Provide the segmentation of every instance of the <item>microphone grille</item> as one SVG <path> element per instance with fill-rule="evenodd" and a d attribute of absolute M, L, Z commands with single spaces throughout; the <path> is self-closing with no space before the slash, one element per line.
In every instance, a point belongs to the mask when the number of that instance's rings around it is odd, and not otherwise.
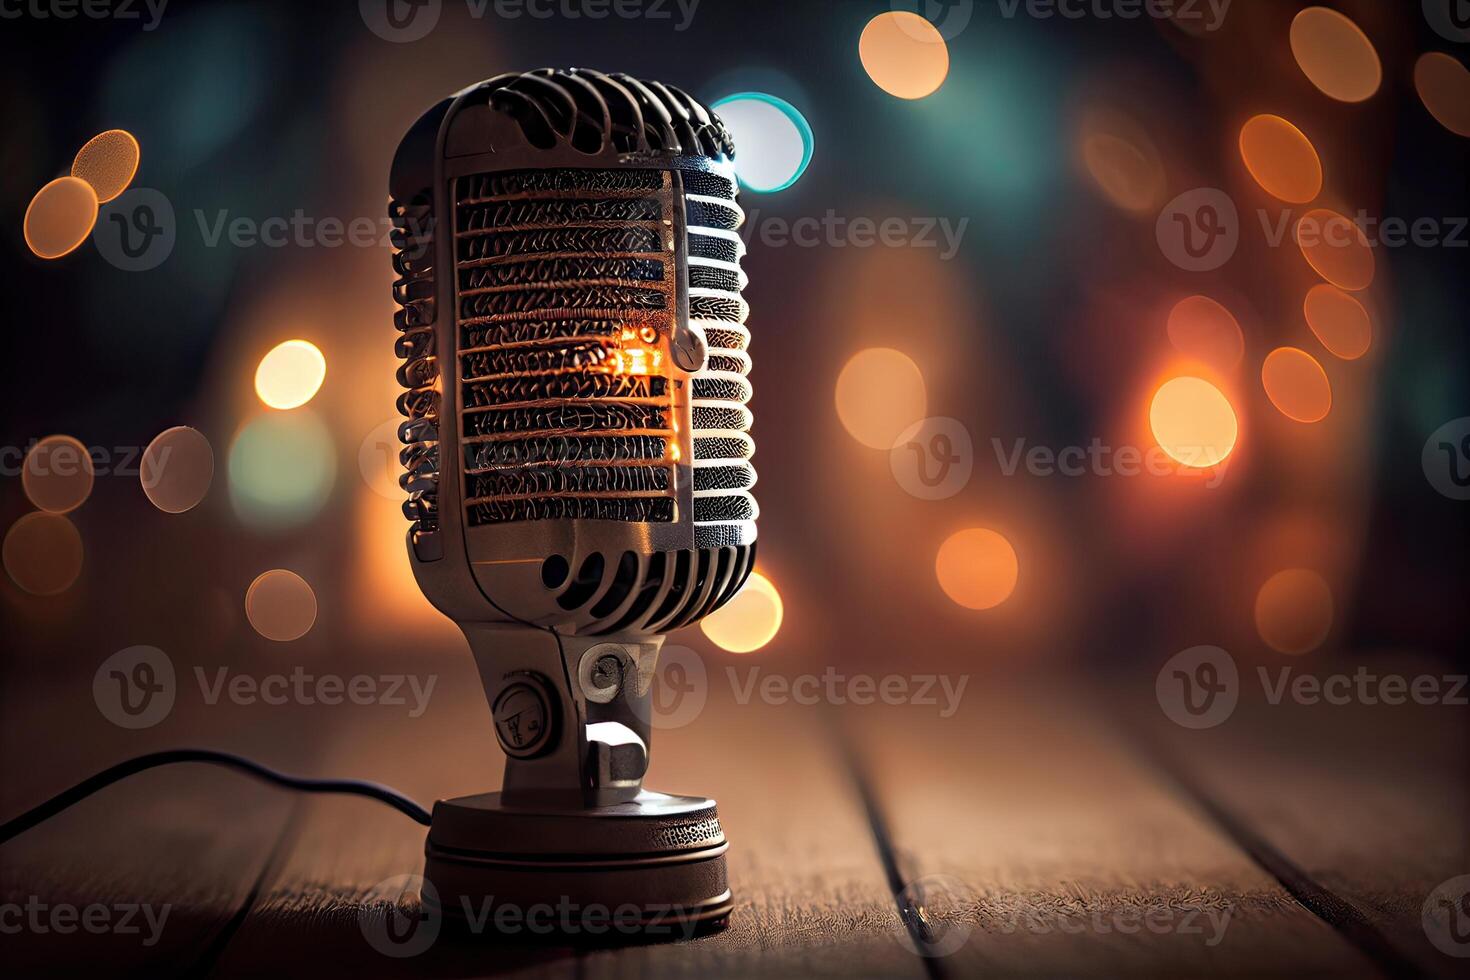
<path fill-rule="evenodd" d="M 745 215 L 737 205 L 734 178 L 708 171 L 688 170 L 681 172 L 685 183 L 690 321 L 705 337 L 708 355 L 705 367 L 694 375 L 692 397 L 695 545 L 705 548 L 747 544 L 755 539 L 756 502 L 750 491 L 757 477 L 751 463 L 755 443 L 749 434 L 753 416 L 746 406 L 751 398 L 749 332 L 745 325 L 750 308 L 741 295 L 747 279 L 739 265 L 745 246 L 737 231 Z"/>
<path fill-rule="evenodd" d="M 657 170 L 531 170 L 476 175 L 455 180 L 455 243 L 461 412 L 466 520 L 470 526 L 529 520 L 572 518 L 666 523 L 675 519 L 675 438 L 672 393 L 657 340 L 676 306 L 671 229 L 673 198 L 670 174 Z"/>
<path fill-rule="evenodd" d="M 588 519 L 642 523 L 692 522 L 696 549 L 737 548 L 745 570 L 755 538 L 748 342 L 740 225 L 729 133 L 715 114 L 674 86 L 577 69 L 545 69 L 494 78 L 457 97 L 466 118 L 499 120 L 485 125 L 531 158 L 546 150 L 548 165 L 453 176 L 448 187 L 447 215 L 433 214 L 432 191 L 391 203 L 395 232 L 400 370 L 407 517 L 414 521 L 415 543 L 437 533 L 441 398 L 446 394 L 459 422 L 463 518 L 469 527 L 551 519 Z M 438 326 L 452 331 L 455 384 L 445 393 L 435 349 L 435 281 L 432 222 L 441 221 L 451 262 L 445 302 L 455 308 Z M 668 332 L 681 327 L 686 295 L 689 331 L 705 339 L 706 363 L 676 392 L 672 378 L 683 376 L 665 364 Z M 678 513 L 680 467 L 692 473 L 693 515 Z M 687 398 L 691 433 L 678 431 Z M 432 133 L 416 138 L 415 147 L 432 144 Z M 407 176 L 399 188 L 422 187 Z"/>

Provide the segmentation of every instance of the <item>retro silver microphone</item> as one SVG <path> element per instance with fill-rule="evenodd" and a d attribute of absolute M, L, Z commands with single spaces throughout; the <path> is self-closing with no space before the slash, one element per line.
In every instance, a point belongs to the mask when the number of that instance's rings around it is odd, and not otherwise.
<path fill-rule="evenodd" d="M 723 834 L 713 801 L 643 790 L 650 743 L 650 686 L 664 633 L 692 624 L 734 596 L 753 567 L 756 537 L 747 319 L 732 140 L 715 114 L 674 86 L 580 69 L 544 69 L 492 78 L 449 97 L 422 115 L 397 148 L 390 181 L 401 394 L 409 555 L 418 583 L 432 604 L 461 626 L 473 651 L 507 763 L 501 791 L 436 803 L 426 849 L 426 874 L 445 913 L 459 914 L 489 896 L 523 905 L 561 902 L 583 911 L 638 906 L 642 922 L 722 923 L 731 908 Z"/>

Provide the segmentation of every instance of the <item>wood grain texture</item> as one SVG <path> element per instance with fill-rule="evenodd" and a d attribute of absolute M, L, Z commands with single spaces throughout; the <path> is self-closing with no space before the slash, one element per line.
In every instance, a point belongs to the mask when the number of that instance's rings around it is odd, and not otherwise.
<path fill-rule="evenodd" d="M 137 775 L 0 848 L 0 886 L 7 902 L 170 906 L 158 944 L 143 947 L 140 935 L 35 933 L 2 937 L 6 964 L 23 975 L 68 975 L 102 964 L 120 974 L 439 976 L 744 976 L 1381 975 L 1383 965 L 1298 901 L 1246 854 L 1200 799 L 1214 800 L 1380 932 L 1415 970 L 1450 975 L 1417 922 L 1426 891 L 1464 866 L 1464 839 L 1463 720 L 1451 711 L 1295 713 L 1246 704 L 1220 729 L 1184 734 L 1172 726 L 1124 739 L 1098 708 L 1127 698 L 1060 686 L 971 689 L 952 719 L 924 706 L 829 709 L 736 701 L 723 669 L 711 659 L 708 704 L 687 726 L 655 732 L 651 789 L 716 797 L 726 831 L 736 908 L 726 932 L 694 941 L 598 950 L 442 932 L 422 954 L 396 958 L 372 944 L 398 913 L 405 935 L 416 903 L 394 879 L 422 872 L 423 827 L 368 799 L 288 795 L 231 772 L 189 765 Z M 423 802 L 498 786 L 502 764 L 470 658 L 446 651 L 415 662 L 436 683 L 428 711 L 414 718 L 406 705 L 250 707 L 185 698 L 158 728 L 125 733 L 104 721 L 77 684 L 6 703 L 5 737 L 42 730 L 51 712 L 75 719 L 78 737 L 34 750 L 38 765 L 5 773 L 6 816 L 114 761 L 167 745 L 206 744 L 242 752 L 289 772 L 377 779 Z M 958 950 L 929 962 L 912 951 L 883 862 L 891 857 L 901 899 L 920 899 L 933 950 L 960 939 Z M 1168 748 L 1190 785 L 1153 761 Z M 1157 707 L 1140 701 L 1123 709 L 1150 720 Z M 866 780 L 871 818 L 852 771 Z"/>
<path fill-rule="evenodd" d="M 1232 715 L 1218 726 L 1193 732 L 1170 728 L 1141 709 L 1136 716 L 1152 722 L 1146 731 L 1163 767 L 1184 787 L 1218 811 L 1221 819 L 1278 856 L 1291 874 L 1346 904 L 1325 914 L 1345 920 L 1345 930 L 1364 930 L 1364 944 L 1384 943 L 1387 968 L 1442 976 L 1462 975 L 1466 961 L 1445 955 L 1428 940 L 1421 918 L 1425 901 L 1439 883 L 1470 872 L 1470 713 L 1464 705 L 1416 702 L 1400 693 L 1389 695 L 1400 703 L 1385 703 L 1374 683 L 1365 688 L 1374 704 L 1351 692 L 1340 705 L 1310 694 L 1311 704 L 1289 695 L 1272 704 L 1265 693 L 1279 686 L 1283 677 L 1326 677 L 1341 671 L 1326 656 L 1268 665 L 1264 681 L 1257 668 L 1242 666 L 1242 697 Z M 1455 675 L 1442 664 L 1399 657 L 1362 658 L 1365 676 L 1416 678 Z M 1438 690 L 1449 693 L 1457 681 L 1439 683 Z M 1349 691 L 1338 686 L 1335 698 Z"/>
<path fill-rule="evenodd" d="M 910 895 L 921 897 L 934 931 L 940 975 L 1035 976 L 1378 975 L 1372 964 L 1304 908 L 1138 760 L 1078 692 L 1054 685 L 973 691 L 953 718 L 941 719 L 934 707 L 877 707 L 849 713 L 848 724 L 865 763 Z"/>
<path fill-rule="evenodd" d="M 572 948 L 443 930 L 424 952 L 398 959 L 373 947 L 363 932 L 394 913 L 380 886 L 385 880 L 422 872 L 424 829 L 387 809 L 348 799 L 307 800 L 284 857 L 216 964 L 216 976 L 315 975 L 327 969 L 365 976 L 746 976 L 771 971 L 784 975 L 918 976 L 922 966 L 892 936 L 900 924 L 864 818 L 817 714 L 807 709 L 734 704 L 720 678 L 715 676 L 703 714 L 683 728 L 655 732 L 650 789 L 714 796 L 730 841 L 730 874 L 737 905 L 726 932 L 696 940 L 609 949 Z M 323 768 L 382 780 L 423 801 L 498 787 L 502 759 L 491 738 L 488 711 L 466 663 L 464 676 L 445 678 L 426 716 L 412 720 L 354 712 L 352 729 L 337 732 L 323 748 Z M 411 895 L 396 902 L 406 916 L 418 910 Z"/>
<path fill-rule="evenodd" d="M 826 724 L 831 720 L 814 706 L 763 704 L 758 697 L 738 704 L 723 670 L 711 664 L 709 701 L 702 715 L 684 728 L 656 733 L 649 785 L 662 791 L 715 797 L 730 845 L 728 860 L 736 907 L 726 932 L 691 943 L 588 954 L 584 967 L 588 977 L 715 977 L 782 976 L 919 977 L 923 964 L 901 944 L 902 926 L 867 822 Z"/>
<path fill-rule="evenodd" d="M 114 975 L 153 976 L 188 973 L 208 964 L 271 858 L 300 799 L 233 772 L 191 763 L 142 772 L 110 787 L 0 846 L 0 904 L 6 907 L 0 946 L 8 974 L 18 976 L 74 976 L 98 971 Z M 111 764 L 180 742 L 179 731 L 194 731 L 201 741 L 246 752 L 263 751 L 267 745 L 247 731 L 232 739 L 219 729 L 231 726 L 232 715 L 186 701 L 158 727 L 130 732 L 110 724 L 94 706 L 89 676 L 74 683 L 8 687 L 0 717 L 11 760 L 22 745 L 27 765 L 5 765 L 3 816 L 10 817 Z M 54 737 L 58 718 L 67 719 L 64 738 Z M 91 915 L 93 928 L 67 917 Z"/>

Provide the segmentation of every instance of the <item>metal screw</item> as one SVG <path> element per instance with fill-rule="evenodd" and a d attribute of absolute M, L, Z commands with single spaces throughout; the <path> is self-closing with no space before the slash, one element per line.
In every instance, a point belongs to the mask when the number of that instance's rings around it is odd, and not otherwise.
<path fill-rule="evenodd" d="M 600 689 L 615 688 L 621 681 L 621 662 L 615 655 L 604 655 L 595 662 L 591 674 L 591 680 L 594 686 Z"/>

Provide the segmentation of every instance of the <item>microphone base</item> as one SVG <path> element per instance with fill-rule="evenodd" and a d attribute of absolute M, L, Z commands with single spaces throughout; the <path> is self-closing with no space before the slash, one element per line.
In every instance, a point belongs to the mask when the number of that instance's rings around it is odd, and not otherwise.
<path fill-rule="evenodd" d="M 537 939 L 608 944 L 686 939 L 724 929 L 733 904 L 726 871 L 726 843 L 713 800 L 669 795 L 643 790 L 634 801 L 587 808 L 507 806 L 496 792 L 436 802 L 426 846 L 424 907 L 476 936 L 497 940 Z"/>

